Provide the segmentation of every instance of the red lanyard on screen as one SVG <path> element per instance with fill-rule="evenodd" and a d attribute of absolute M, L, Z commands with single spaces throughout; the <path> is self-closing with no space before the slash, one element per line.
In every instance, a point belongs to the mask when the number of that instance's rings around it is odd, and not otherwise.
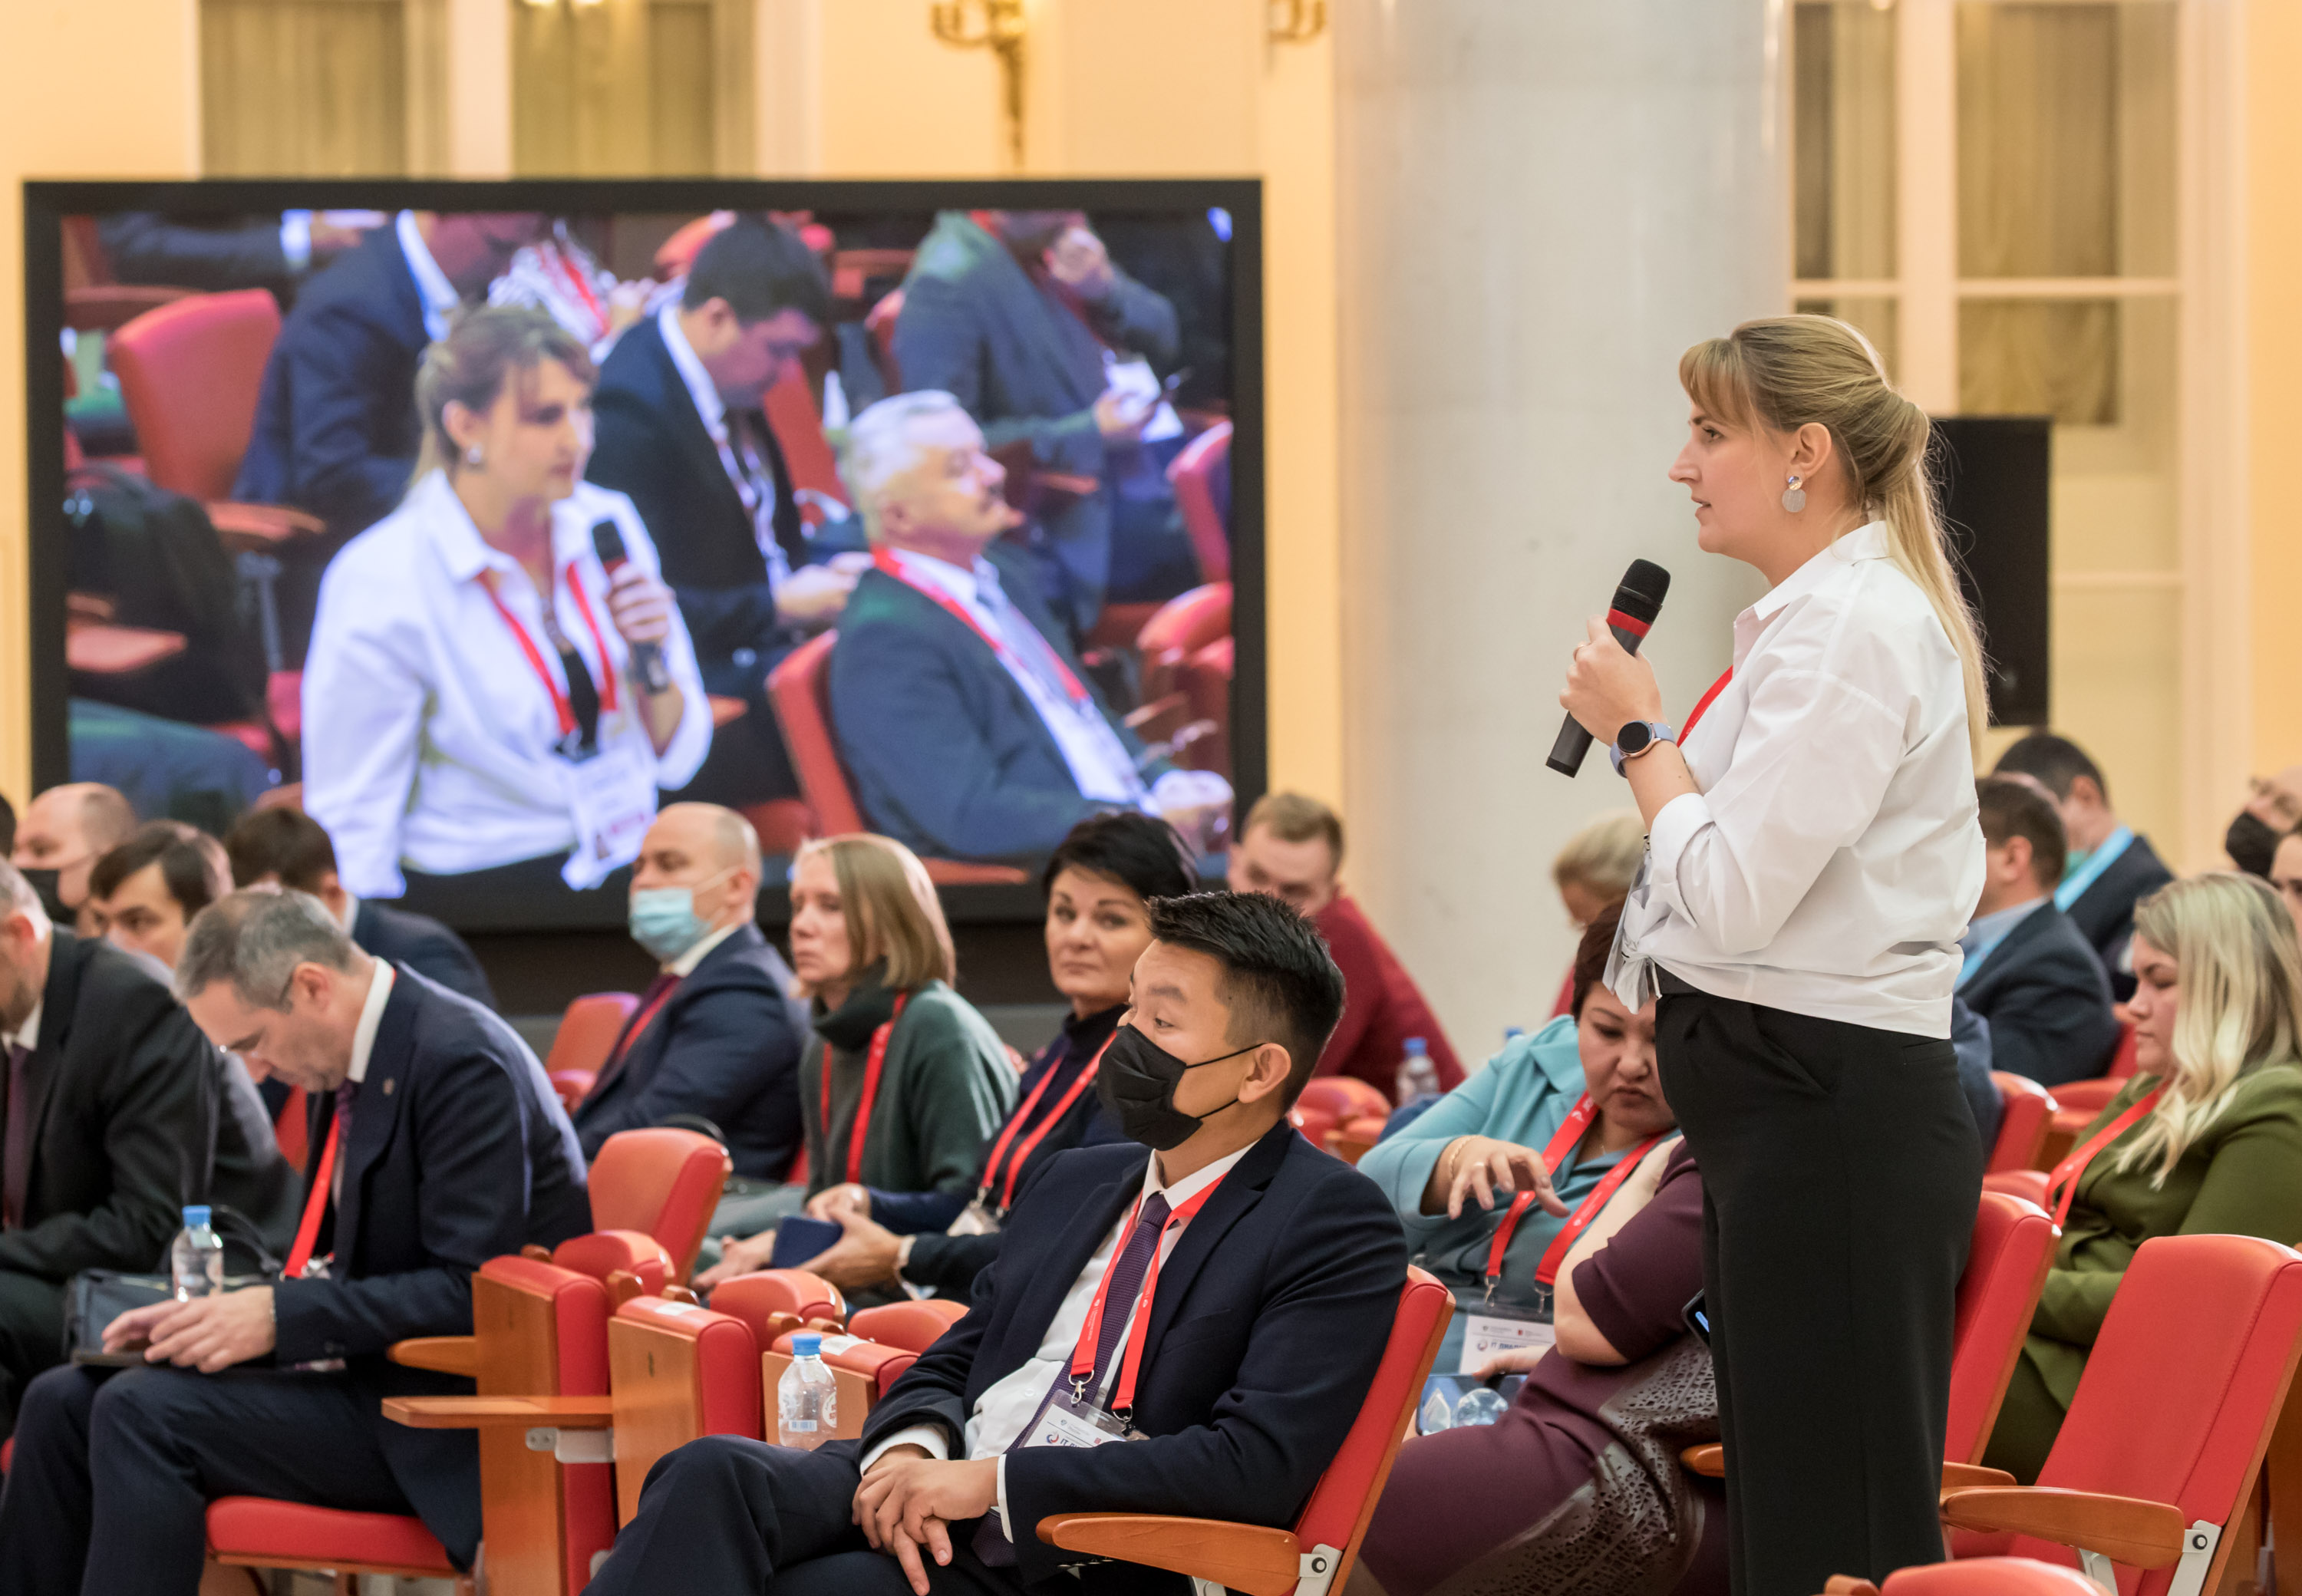
<path fill-rule="evenodd" d="M 860 1184 L 866 1133 L 878 1093 L 893 1029 L 907 1002 L 908 993 L 898 994 L 890 1018 L 875 1029 L 869 1048 L 862 1085 L 851 1130 L 844 1180 Z M 829 1138 L 833 1050 L 827 1039 L 824 1054 L 820 1102 L 827 1143 Z"/>
<path fill-rule="evenodd" d="M 1679 732 L 1678 738 L 1682 750 L 1698 722 L 1731 680 L 1734 671 L 1730 666 L 1710 686 L 1701 696 Z"/>
<path fill-rule="evenodd" d="M 541 650 L 497 592 L 496 572 L 483 571 L 480 581 L 488 598 L 515 637 L 525 659 L 550 697 L 562 737 L 576 729 L 576 721 L 570 701 L 547 666 Z M 611 713 L 617 709 L 617 685 L 602 635 L 586 597 L 576 567 L 571 563 L 567 571 L 567 584 L 594 643 L 605 679 L 601 693 L 604 710 Z M 540 601 L 550 601 L 539 594 Z"/>
<path fill-rule="evenodd" d="M 1594 1099 L 1586 1092 L 1577 1100 L 1543 1152 L 1542 1161 L 1546 1170 L 1554 1175 L 1592 1123 L 1597 1112 Z M 1510 1240 L 1525 1212 L 1536 1199 L 1534 1192 L 1519 1192 L 1508 1209 L 1491 1240 L 1485 1268 L 1485 1278 L 1490 1292 L 1500 1278 L 1502 1262 Z"/>
<path fill-rule="evenodd" d="M 2063 1224 L 2074 1198 L 2076 1188 L 2091 1159 L 2152 1109 L 2162 1094 L 2163 1087 L 2155 1088 L 2127 1108 L 2121 1115 L 2061 1161 L 2051 1172 L 2046 1191 L 2058 1228 Z"/>
<path fill-rule="evenodd" d="M 884 547 L 874 551 L 875 568 L 924 596 L 960 621 L 1012 669 L 1029 675 L 1029 668 L 1007 643 L 987 632 L 967 608 L 947 594 L 905 574 L 897 558 Z M 1076 706 L 1087 702 L 1088 693 L 1057 651 L 1049 644 L 1047 653 L 1071 702 Z"/>
<path fill-rule="evenodd" d="M 1131 1412 L 1136 1382 L 1153 1309 L 1166 1231 L 1189 1222 L 1222 1183 L 1220 1179 L 1171 1211 L 1146 1272 L 1132 1326 L 1128 1336 L 1109 1411 L 1121 1416 Z M 1075 1392 L 1083 1394 L 1086 1383 L 1094 1378 L 1096 1356 L 1113 1268 L 1107 1264 L 1074 1350 L 1071 1373 Z M 1143 1202 L 1139 1197 L 1112 1255 L 1114 1266 L 1134 1229 Z"/>
<path fill-rule="evenodd" d="M 307 1202 L 281 1278 L 287 1280 L 300 1279 L 311 1257 L 323 1214 L 332 1195 L 333 1170 L 337 1155 L 341 1117 L 332 1114 L 330 1127 L 316 1170 Z"/>
<path fill-rule="evenodd" d="M 1112 1042 L 1108 1039 L 1036 1129 L 1015 1149 L 997 1205 L 1003 1214 L 1013 1205 L 1017 1182 L 1031 1155 L 1096 1079 L 1101 1059 Z M 1002 1159 L 1054 1080 L 1058 1070 L 1051 1068 L 1004 1129 L 987 1159 L 976 1199 L 984 1203 L 997 1180 Z"/>

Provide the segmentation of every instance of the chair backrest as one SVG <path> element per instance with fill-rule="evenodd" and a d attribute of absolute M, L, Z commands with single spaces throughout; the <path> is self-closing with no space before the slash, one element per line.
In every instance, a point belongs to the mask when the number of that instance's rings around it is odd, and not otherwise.
<path fill-rule="evenodd" d="M 1903 1568 L 1887 1576 L 1883 1596 L 2103 1596 L 2098 1587 L 2075 1570 L 2023 1558 L 1980 1558 Z M 1863 1580 L 1831 1583 L 1831 1592 L 1844 1590 L 1849 1596 L 1878 1591 Z"/>
<path fill-rule="evenodd" d="M 584 1273 L 516 1256 L 488 1260 L 474 1278 L 473 1309 L 477 1354 L 476 1387 L 481 1395 L 602 1396 L 609 1390 L 608 1344 L 609 1294 L 600 1280 Z M 550 1453 L 528 1450 L 523 1432 L 488 1425 L 479 1431 L 482 1470 L 499 1488 L 499 1499 L 514 1495 L 558 1519 L 561 1564 L 549 1587 L 562 1596 L 574 1596 L 589 1583 L 593 1557 L 612 1545 L 617 1526 L 611 1468 L 606 1464 L 559 1464 Z M 538 1551 L 550 1537 L 536 1538 Z"/>
<path fill-rule="evenodd" d="M 2059 1234 L 2049 1215 L 2034 1203 L 1987 1190 L 1982 1196 L 1956 1300 L 1949 1411 L 1945 1453 L 1947 1461 L 1973 1463 L 1980 1460 L 2028 1331 Z"/>
<path fill-rule="evenodd" d="M 1140 659 L 1142 698 L 1147 704 L 1173 691 L 1181 664 L 1194 652 L 1231 632 L 1232 588 L 1227 581 L 1194 588 L 1163 604 L 1138 633 L 1134 642 Z"/>
<path fill-rule="evenodd" d="M 1991 1078 L 2004 1104 L 2000 1129 L 1986 1168 L 1988 1172 L 2032 1168 L 2058 1105 L 2047 1088 L 2028 1078 L 2009 1072 L 1993 1071 Z"/>
<path fill-rule="evenodd" d="M 822 835 L 834 836 L 868 831 L 838 753 L 832 730 L 828 699 L 828 666 L 836 634 L 828 631 L 792 651 L 769 676 L 769 688 L 776 715 L 805 796 Z"/>
<path fill-rule="evenodd" d="M 662 1244 L 645 1232 L 629 1230 L 594 1231 L 568 1239 L 552 1251 L 550 1262 L 559 1267 L 583 1273 L 608 1284 L 611 1298 L 617 1295 L 618 1275 L 629 1276 L 629 1283 L 621 1289 L 629 1295 L 656 1295 L 673 1281 L 672 1258 Z"/>
<path fill-rule="evenodd" d="M 903 301 L 903 291 L 899 287 L 885 295 L 863 318 L 870 354 L 889 394 L 903 391 L 900 367 L 895 355 L 894 340 Z"/>
<path fill-rule="evenodd" d="M 836 458 L 825 433 L 816 395 L 802 365 L 794 361 L 763 399 L 763 412 L 785 458 L 794 489 L 852 508 L 847 491 L 837 472 Z M 819 500 L 802 500 L 802 518 L 813 527 L 833 518 Z"/>
<path fill-rule="evenodd" d="M 1180 754 L 1178 762 L 1189 768 L 1211 770 L 1227 777 L 1231 773 L 1229 733 L 1231 717 L 1231 692 L 1235 666 L 1235 640 L 1228 635 L 1201 648 L 1184 661 L 1179 672 L 1179 686 L 1186 696 L 1193 718 L 1213 722 L 1216 731 L 1197 740 Z"/>
<path fill-rule="evenodd" d="M 1322 1114 L 1340 1124 L 1364 1116 L 1387 1116 L 1394 1106 L 1378 1087 L 1352 1076 L 1332 1075 L 1317 1077 L 1306 1083 L 1298 1097 L 1297 1106 Z"/>
<path fill-rule="evenodd" d="M 968 1312 L 967 1303 L 942 1298 L 900 1301 L 857 1311 L 848 1320 L 849 1331 L 862 1340 L 923 1354 Z"/>
<path fill-rule="evenodd" d="M 2171 1503 L 2185 1522 L 2231 1525 L 2247 1499 L 2286 1397 L 2302 1339 L 2302 1253 L 2269 1240 L 2231 1234 L 2157 1237 L 2141 1244 L 2123 1276 L 2037 1484 Z M 2067 1550 L 2017 1536 L 2009 1551 L 2069 1566 L 2074 1559 Z M 2130 1596 L 2163 1596 L 2175 1571 L 2172 1567 L 2144 1573 Z M 2244 1536 L 2225 1534 L 2203 1588 L 2213 1591 L 2229 1552 Z"/>
<path fill-rule="evenodd" d="M 583 995 L 573 999 L 566 1008 L 544 1062 L 548 1075 L 578 1071 L 597 1072 L 606 1063 L 623 1028 L 639 1006 L 639 997 L 630 993 L 613 992 Z"/>
<path fill-rule="evenodd" d="M 684 1283 L 733 1166 L 725 1147 L 700 1133 L 668 1128 L 650 1128 L 616 1133 L 605 1141 L 591 1169 L 589 1187 L 594 1229 L 641 1231 L 661 1243 L 672 1261 L 676 1281 Z"/>
<path fill-rule="evenodd" d="M 1204 582 L 1228 582 L 1231 574 L 1227 489 L 1220 504 L 1215 491 L 1217 476 L 1225 475 L 1234 425 L 1227 419 L 1207 428 L 1179 452 L 1168 466 L 1169 480 Z"/>
<path fill-rule="evenodd" d="M 140 448 L 147 475 L 155 484 L 205 500 L 227 500 L 252 433 L 265 365 L 281 326 L 278 305 L 267 290 L 255 289 L 181 298 L 136 316 L 110 338 L 106 352 Z"/>
<path fill-rule="evenodd" d="M 660 1457 L 706 1434 L 728 1434 L 763 1439 L 759 1350 L 752 1332 L 739 1319 L 688 1304 L 644 1296 L 620 1305 L 608 1324 L 609 1362 L 616 1439 L 618 1522 L 630 1521 L 648 1472 Z"/>
<path fill-rule="evenodd" d="M 769 1269 L 727 1280 L 711 1292 L 712 1311 L 727 1314 L 744 1323 L 763 1348 L 775 1339 L 767 1330 L 773 1315 L 787 1315 L 803 1323 L 819 1320 L 844 1325 L 848 1315 L 847 1302 L 838 1287 L 807 1271 L 799 1269 Z"/>

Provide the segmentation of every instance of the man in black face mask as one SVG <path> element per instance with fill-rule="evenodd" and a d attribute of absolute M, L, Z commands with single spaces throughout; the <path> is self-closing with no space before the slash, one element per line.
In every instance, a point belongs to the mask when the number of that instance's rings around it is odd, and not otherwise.
<path fill-rule="evenodd" d="M 1001 1256 L 976 1282 L 972 1310 L 897 1382 L 854 1441 L 805 1452 L 722 1435 L 691 1443 L 655 1466 L 635 1515 L 589 1590 L 596 1596 L 676 1589 L 695 1595 L 1020 1593 L 1082 1559 L 1039 1541 L 1035 1528 L 1051 1515 L 1129 1510 L 1279 1525 L 1291 1522 L 1356 1419 L 1384 1348 L 1405 1277 L 1406 1247 L 1396 1219 L 1374 1184 L 1306 1142 L 1284 1118 L 1342 1009 L 1342 979 L 1310 923 L 1273 897 L 1214 892 L 1151 903 L 1152 942 L 1135 968 L 1130 1009 L 1101 1063 L 1096 1087 L 1136 1142 L 1074 1149 L 1044 1163 L 1012 1209 Z M 1133 1562 L 1088 1562 L 1079 1576 L 1081 1596 L 1188 1592 L 1188 1579 Z"/>
<path fill-rule="evenodd" d="M 88 876 L 95 861 L 126 838 L 138 824 L 133 809 L 119 791 L 98 783 L 71 783 L 47 789 L 30 802 L 19 822 L 9 861 L 33 888 L 53 922 L 71 927 L 87 900 Z"/>
<path fill-rule="evenodd" d="M 2225 850 L 2239 869 L 2264 878 L 2269 878 L 2280 840 L 2302 822 L 2302 765 L 2295 765 L 2268 777 L 2251 777 L 2249 800 L 2230 824 L 2225 839 Z"/>

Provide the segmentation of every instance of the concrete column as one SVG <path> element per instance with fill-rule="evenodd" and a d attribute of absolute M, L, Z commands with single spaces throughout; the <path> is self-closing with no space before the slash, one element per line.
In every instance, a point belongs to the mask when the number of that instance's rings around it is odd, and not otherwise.
<path fill-rule="evenodd" d="M 1611 0 L 1606 4 L 1534 4 L 1524 0 L 1336 0 L 1346 814 L 1352 845 L 1344 875 L 1419 981 L 1466 1057 L 1489 1057 L 1508 1025 L 1542 1022 L 1574 945 L 1547 867 L 1575 827 L 1629 797 L 1598 750 L 1575 781 L 1545 769 L 1568 651 L 1634 556 L 1661 562 L 1675 580 L 1651 645 L 1674 721 L 1727 662 L 1732 616 L 1760 590 L 1746 568 L 1698 552 L 1687 497 L 1665 475 L 1685 434 L 1676 361 L 1687 344 L 1784 307 L 1786 272 L 1777 16 L 1769 0 Z"/>

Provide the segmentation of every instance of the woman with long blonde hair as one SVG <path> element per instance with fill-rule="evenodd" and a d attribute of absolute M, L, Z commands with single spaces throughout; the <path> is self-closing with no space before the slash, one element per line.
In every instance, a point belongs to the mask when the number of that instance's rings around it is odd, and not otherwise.
<path fill-rule="evenodd" d="M 2184 1233 L 2236 1233 L 2302 1245 L 2302 961 L 2293 923 L 2275 892 L 2256 877 L 2217 872 L 2169 884 L 2138 904 L 2131 949 L 2137 987 L 2128 1007 L 2136 1032 L 2138 1072 L 2078 1138 L 2047 1197 L 2063 1214 L 2062 1238 L 1985 1459 L 2030 1483 L 2051 1449 L 2105 1315 L 2138 1247 L 2152 1237 Z"/>
<path fill-rule="evenodd" d="M 1973 752 L 1986 718 L 1979 644 L 1953 571 L 1926 470 L 1928 418 L 1889 383 L 1868 342 L 1842 322 L 1802 315 L 1748 323 L 1687 350 L 1678 374 L 1690 404 L 1687 441 L 1669 475 L 1690 491 L 1701 549 L 1753 567 L 1770 590 L 1735 621 L 1730 668 L 1674 730 L 1652 668 L 1593 618 L 1560 701 L 1612 753 L 1649 831 L 1648 862 L 1626 902 L 1609 981 L 1634 1010 L 1659 991 L 1656 1045 L 1663 1087 L 1704 1174 L 1708 1306 L 1727 1469 L 1729 1574 L 1743 1595 L 1819 1590 L 1836 1573 L 1882 1578 L 1897 1567 L 1940 1559 L 1937 1508 L 1955 1292 L 1979 1197 L 1982 1155 L 1949 1041 L 1959 938 L 1984 880 Z"/>

